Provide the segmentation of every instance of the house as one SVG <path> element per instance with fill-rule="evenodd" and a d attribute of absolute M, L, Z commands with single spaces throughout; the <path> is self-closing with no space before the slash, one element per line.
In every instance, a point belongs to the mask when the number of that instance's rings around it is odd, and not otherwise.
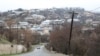
<path fill-rule="evenodd" d="M 76 22 L 80 22 L 80 20 L 78 19 L 73 19 L 73 21 Z M 67 21 L 69 24 L 72 20 L 72 19 L 67 19 Z"/>
<path fill-rule="evenodd" d="M 40 26 L 43 27 L 49 27 L 51 22 L 53 21 L 51 20 L 46 20 L 42 22 L 41 22 Z"/>
<path fill-rule="evenodd" d="M 48 35 L 52 29 L 52 27 L 42 27 L 39 25 L 35 25 L 31 28 L 30 29 L 33 33 L 35 33 L 33 32 L 38 33 L 42 35 L 46 35 L 44 34 Z"/>
<path fill-rule="evenodd" d="M 96 26 L 100 25 L 100 21 L 93 21 L 92 20 L 91 25 L 95 27 Z"/>
<path fill-rule="evenodd" d="M 34 23 L 43 21 L 43 20 L 46 18 L 42 15 L 32 14 L 34 15 L 30 15 L 25 18 L 25 22 L 26 21 Z"/>
<path fill-rule="evenodd" d="M 43 28 L 38 25 L 34 25 L 34 26 L 30 28 L 31 32 L 34 33 L 38 33 L 42 35 L 43 29 Z"/>
<path fill-rule="evenodd" d="M 88 17 L 93 16 L 95 15 L 91 12 L 86 11 L 85 13 L 84 11 L 84 15 Z"/>
<path fill-rule="evenodd" d="M 29 29 L 33 30 L 31 31 L 42 31 L 43 30 L 39 25 L 35 25 Z"/>
<path fill-rule="evenodd" d="M 40 25 L 41 27 L 48 28 L 50 31 L 51 29 L 56 27 L 61 28 L 65 21 L 66 20 L 60 19 L 61 20 L 57 19 L 55 20 L 47 20 L 43 21 Z"/>
<path fill-rule="evenodd" d="M 6 25 L 4 21 L 0 20 L 0 28 L 3 27 L 7 26 Z"/>
<path fill-rule="evenodd" d="M 12 27 L 10 28 L 15 29 L 21 29 L 22 27 L 16 24 L 14 24 L 10 26 Z M 9 28 L 8 26 L 7 28 Z"/>
<path fill-rule="evenodd" d="M 44 29 L 42 33 L 40 34 L 43 35 L 50 35 L 50 31 L 48 29 Z"/>
<path fill-rule="evenodd" d="M 23 13 L 27 13 L 27 10 L 20 11 L 16 10 L 12 10 L 12 13 L 16 13 L 14 14 L 19 15 Z"/>
<path fill-rule="evenodd" d="M 65 20 L 61 20 L 55 19 L 57 20 L 47 20 L 43 21 L 40 25 L 42 26 L 46 26 L 55 25 L 59 25 L 63 24 Z"/>
<path fill-rule="evenodd" d="M 19 22 L 10 26 L 12 27 L 11 28 L 15 29 L 19 28 L 18 29 L 24 28 L 23 29 L 31 28 L 32 25 L 27 22 Z M 9 28 L 8 26 L 5 28 Z"/>
<path fill-rule="evenodd" d="M 86 19 L 85 23 L 88 24 L 89 24 L 94 20 L 92 19 Z"/>
<path fill-rule="evenodd" d="M 30 26 L 31 25 L 27 22 L 18 22 L 18 26 L 20 26 L 22 28 L 29 28 Z"/>
<path fill-rule="evenodd" d="M 0 20 L 0 25 L 1 27 L 4 23 L 4 21 Z"/>
<path fill-rule="evenodd" d="M 89 32 L 87 31 L 92 31 L 96 28 L 90 27 L 86 27 L 84 26 L 81 30 L 82 33 Z"/>
<path fill-rule="evenodd" d="M 95 27 L 99 25 L 100 25 L 100 21 L 94 21 L 91 19 L 87 19 L 86 21 L 86 25 Z"/>
<path fill-rule="evenodd" d="M 46 18 L 42 15 L 32 14 L 34 15 L 30 15 L 34 18 L 37 19 L 39 18 L 40 19 L 44 19 Z"/>

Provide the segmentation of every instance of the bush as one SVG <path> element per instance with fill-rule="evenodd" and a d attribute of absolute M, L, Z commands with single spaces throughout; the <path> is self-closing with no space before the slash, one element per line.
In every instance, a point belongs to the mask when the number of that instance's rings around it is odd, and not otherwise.
<path fill-rule="evenodd" d="M 100 45 L 100 37 L 99 39 L 100 35 L 100 27 L 97 27 L 95 30 L 91 31 L 86 31 L 86 33 L 81 32 L 81 27 L 74 27 L 71 41 L 71 54 L 73 54 L 73 56 L 100 56 L 100 47 L 99 49 Z M 68 49 L 69 37 L 69 27 L 63 27 L 65 28 L 55 30 L 51 32 L 50 38 L 50 42 L 49 47 L 50 45 L 53 49 L 54 50 L 58 52 L 67 54 L 68 53 Z"/>
<path fill-rule="evenodd" d="M 63 29 L 59 29 L 55 30 L 52 32 L 51 31 L 50 40 L 50 44 L 53 48 L 53 50 L 58 52 L 67 54 L 68 52 L 68 47 L 69 33 L 69 28 L 65 27 Z"/>

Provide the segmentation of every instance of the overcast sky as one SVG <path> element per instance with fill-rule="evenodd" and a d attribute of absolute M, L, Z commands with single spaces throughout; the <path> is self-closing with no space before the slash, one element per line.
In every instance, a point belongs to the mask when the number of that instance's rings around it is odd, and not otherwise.
<path fill-rule="evenodd" d="M 36 9 L 41 9 L 44 8 L 42 9 L 46 8 L 59 7 L 57 8 L 62 7 L 81 7 L 86 9 L 87 10 L 92 10 L 96 8 L 100 7 L 100 0 L 0 0 L 0 11 L 4 11 L 9 10 L 20 8 L 27 9 L 33 9 L 38 8 Z M 99 10 L 100 10 L 100 9 L 99 8 Z"/>

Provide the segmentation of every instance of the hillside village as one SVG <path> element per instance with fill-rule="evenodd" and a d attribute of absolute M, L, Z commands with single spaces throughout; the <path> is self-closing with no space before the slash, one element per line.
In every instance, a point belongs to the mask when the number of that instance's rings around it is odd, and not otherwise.
<path fill-rule="evenodd" d="M 99 17 L 100 19 L 100 15 L 99 13 L 95 13 L 87 11 L 86 11 L 82 8 L 57 8 L 45 9 L 41 10 L 37 9 L 26 10 L 19 8 L 20 9 L 5 11 L 7 12 L 0 12 L 0 21 L 1 25 L 3 23 L 6 28 L 10 28 L 9 27 L 7 23 L 7 21 L 12 21 L 10 20 L 14 21 L 11 23 L 11 28 L 25 28 L 25 29 L 27 28 L 32 30 L 36 30 L 36 31 L 38 30 L 42 30 L 46 28 L 48 28 L 48 30 L 51 30 L 52 28 L 51 26 L 59 24 L 57 25 L 61 25 L 65 22 L 66 22 L 70 21 L 71 17 L 70 13 L 69 12 L 73 10 L 78 13 L 77 18 L 76 16 L 74 20 L 77 22 L 83 24 L 81 25 L 86 25 L 91 24 L 88 26 L 92 25 L 90 26 L 97 26 L 99 23 L 100 25 L 99 21 L 100 21 Z M 35 29 L 36 28 L 38 29 Z"/>
<path fill-rule="evenodd" d="M 79 14 L 75 15 L 74 20 L 74 26 L 81 26 L 81 32 L 84 33 L 89 30 L 93 31 L 97 27 L 100 25 L 100 13 L 97 13 L 84 10 L 86 9 L 80 8 L 58 8 L 42 9 L 32 9 L 28 10 L 20 8 L 19 9 L 13 10 L 9 10 L 4 12 L 0 12 L 0 36 L 6 36 L 4 37 L 12 43 L 17 44 L 21 44 L 27 46 L 25 47 L 30 47 L 26 45 L 28 45 L 42 43 L 40 42 L 45 43 L 51 42 L 50 41 L 51 33 L 54 31 L 62 29 L 66 26 L 64 25 L 70 25 L 71 21 L 71 14 L 70 12 L 74 10 L 74 11 Z"/>

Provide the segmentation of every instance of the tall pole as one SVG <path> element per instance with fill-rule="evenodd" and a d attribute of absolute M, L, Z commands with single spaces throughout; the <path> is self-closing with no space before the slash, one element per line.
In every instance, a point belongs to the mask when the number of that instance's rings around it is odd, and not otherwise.
<path fill-rule="evenodd" d="M 18 37 L 18 21 L 17 23 L 17 34 L 16 45 L 16 52 L 17 54 L 17 50 L 18 40 L 19 35 Z"/>
<path fill-rule="evenodd" d="M 10 24 L 9 28 L 10 26 L 10 33 L 11 33 L 12 29 L 11 28 L 12 25 Z M 11 55 L 12 53 L 12 48 L 11 46 L 10 53 Z M 13 37 L 11 35 L 11 34 L 8 34 L 11 36 L 9 38 Z M 11 45 L 12 45 L 12 44 L 11 43 Z"/>
<path fill-rule="evenodd" d="M 68 47 L 69 49 L 68 51 L 70 55 L 70 51 L 71 47 L 70 49 L 71 46 L 70 43 L 71 45 L 72 34 L 73 28 L 74 16 L 76 14 L 73 10 L 71 20 L 70 32 L 69 39 Z"/>
<path fill-rule="evenodd" d="M 2 23 L 0 23 L 1 24 L 0 27 L 0 41 L 2 37 Z"/>

